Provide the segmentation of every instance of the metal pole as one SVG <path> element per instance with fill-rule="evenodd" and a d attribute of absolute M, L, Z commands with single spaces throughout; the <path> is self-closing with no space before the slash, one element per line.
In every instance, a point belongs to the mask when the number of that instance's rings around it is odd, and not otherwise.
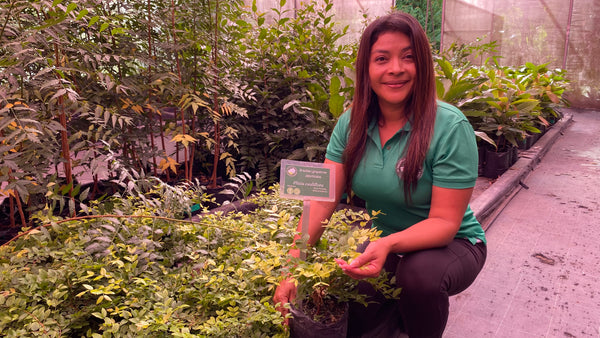
<path fill-rule="evenodd" d="M 442 15 L 440 33 L 440 53 L 443 49 L 443 42 L 444 32 L 445 18 L 446 0 L 443 0 L 442 3 Z"/>
<path fill-rule="evenodd" d="M 568 21 L 566 30 L 565 43 L 563 61 L 562 69 L 565 70 L 567 65 L 568 49 L 569 49 L 570 31 L 573 12 L 573 8 L 574 0 L 570 0 L 570 5 L 568 17 Z"/>
<path fill-rule="evenodd" d="M 303 239 L 308 233 L 309 228 L 310 210 L 310 200 L 306 199 L 303 202 L 303 213 L 301 229 L 301 235 Z M 307 256 L 308 245 L 307 241 L 300 250 L 300 259 L 305 260 Z"/>

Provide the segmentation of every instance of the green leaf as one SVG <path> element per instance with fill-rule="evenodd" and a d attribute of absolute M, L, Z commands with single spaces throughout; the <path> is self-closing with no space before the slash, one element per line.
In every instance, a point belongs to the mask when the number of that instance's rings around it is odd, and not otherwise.
<path fill-rule="evenodd" d="M 436 77 L 436 89 L 437 95 L 439 98 L 443 98 L 444 97 L 445 89 L 444 85 L 442 81 L 439 77 Z"/>
<path fill-rule="evenodd" d="M 503 111 L 503 108 L 497 103 L 493 101 L 486 101 L 489 105 L 499 110 L 499 111 Z"/>
<path fill-rule="evenodd" d="M 530 132 L 538 134 L 541 133 L 541 130 L 535 127 L 529 125 L 526 125 L 522 126 L 522 130 L 523 129 Z"/>
<path fill-rule="evenodd" d="M 90 27 L 94 24 L 99 20 L 99 16 L 95 16 L 91 18 L 88 24 L 88 27 Z"/>
<path fill-rule="evenodd" d="M 75 3 L 71 3 L 67 6 L 66 11 L 67 15 L 69 13 L 75 9 L 77 8 L 77 4 Z"/>
<path fill-rule="evenodd" d="M 497 148 L 497 146 L 493 140 L 493 139 L 489 137 L 487 133 L 480 131 L 474 131 L 475 135 L 480 138 Z"/>
<path fill-rule="evenodd" d="M 80 11 L 76 18 L 76 20 L 80 20 L 81 19 L 90 12 L 86 9 L 84 9 Z"/>
<path fill-rule="evenodd" d="M 478 110 L 474 110 L 464 109 L 466 110 L 462 110 L 463 114 L 468 117 L 479 117 L 486 116 L 489 114 L 485 111 Z"/>
<path fill-rule="evenodd" d="M 454 74 L 454 69 L 451 64 L 450 62 L 445 59 L 440 59 L 439 61 L 438 59 L 438 64 L 440 67 L 446 78 L 452 80 L 454 79 L 453 72 Z"/>
<path fill-rule="evenodd" d="M 338 95 L 340 91 L 341 85 L 341 81 L 339 77 L 335 76 L 331 78 L 330 83 L 329 89 L 330 91 L 330 95 Z"/>
<path fill-rule="evenodd" d="M 523 113 L 528 113 L 532 111 L 537 107 L 539 106 L 539 101 L 535 99 L 524 99 L 522 100 L 518 100 L 513 102 L 513 104 L 517 109 L 518 110 Z"/>
<path fill-rule="evenodd" d="M 334 95 L 330 97 L 329 102 L 329 109 L 331 114 L 336 118 L 337 118 L 343 113 L 344 105 L 345 100 L 343 96 L 339 95 Z"/>
<path fill-rule="evenodd" d="M 265 40 L 267 36 L 267 32 L 268 33 L 266 29 L 265 28 L 261 28 L 259 34 L 258 39 L 261 40 Z"/>
<path fill-rule="evenodd" d="M 62 186 L 61 190 L 61 194 L 64 195 L 65 195 L 72 189 L 73 183 L 68 183 L 70 184 L 64 185 Z"/>
<path fill-rule="evenodd" d="M 82 191 L 79 197 L 79 200 L 82 201 L 86 200 L 88 196 L 90 189 L 90 187 L 86 188 L 83 192 Z"/>
<path fill-rule="evenodd" d="M 465 97 L 469 91 L 477 86 L 477 84 L 472 82 L 464 81 L 460 81 L 452 84 L 447 91 L 443 97 L 444 101 L 451 103 L 455 103 L 459 99 Z"/>
<path fill-rule="evenodd" d="M 111 35 L 116 36 L 114 35 L 124 34 L 125 32 L 125 30 L 121 27 L 117 27 L 112 29 L 111 30 Z"/>

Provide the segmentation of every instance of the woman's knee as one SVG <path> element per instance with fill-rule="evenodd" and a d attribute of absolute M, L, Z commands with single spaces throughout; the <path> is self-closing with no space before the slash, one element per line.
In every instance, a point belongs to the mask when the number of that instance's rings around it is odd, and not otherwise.
<path fill-rule="evenodd" d="M 434 259 L 429 258 L 433 255 L 422 253 L 411 253 L 403 257 L 398 264 L 395 272 L 396 282 L 397 286 L 403 288 L 403 291 L 425 293 L 437 293 L 441 291 L 441 285 L 444 279 L 445 268 Z"/>

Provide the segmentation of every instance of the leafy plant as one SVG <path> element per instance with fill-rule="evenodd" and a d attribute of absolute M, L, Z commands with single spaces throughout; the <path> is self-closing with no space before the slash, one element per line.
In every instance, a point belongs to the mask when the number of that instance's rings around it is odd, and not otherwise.
<path fill-rule="evenodd" d="M 235 121 L 235 128 L 238 132 L 239 155 L 238 163 L 242 171 L 253 173 L 258 172 L 268 185 L 278 181 L 278 168 L 280 158 L 291 158 L 299 160 L 320 161 L 324 159 L 325 146 L 337 118 L 350 100 L 353 81 L 349 75 L 353 68 L 353 46 L 338 43 L 348 28 L 338 29 L 334 22 L 331 0 L 324 1 L 322 7 L 315 2 L 303 3 L 294 13 L 282 9 L 286 0 L 280 2 L 280 7 L 272 10 L 273 22 L 266 20 L 266 13 L 258 13 L 255 4 L 251 13 L 254 29 L 239 41 L 243 57 L 236 71 L 241 74 L 241 78 L 255 94 L 255 103 L 240 103 L 248 112 L 248 119 Z"/>
<path fill-rule="evenodd" d="M 211 64 L 210 52 L 236 56 L 231 49 L 234 34 L 243 35 L 244 31 L 225 21 L 236 22 L 239 17 L 241 1 L 230 1 L 221 4 L 216 37 L 213 22 L 214 2 L 199 0 L 184 1 L 175 6 L 173 1 L 134 1 L 102 2 L 86 0 L 57 1 L 6 1 L 1 4 L 2 29 L 0 34 L 0 139 L 2 192 L 11 202 L 10 220 L 13 227 L 19 217 L 24 226 L 31 215 L 47 206 L 47 191 L 55 198 L 59 192 L 74 199 L 78 188 L 82 191 L 80 176 L 90 173 L 94 183 L 89 196 L 100 193 L 102 181 L 116 174 L 102 162 L 109 151 L 118 156 L 120 163 L 136 170 L 166 175 L 171 182 L 180 176 L 190 182 L 195 149 L 200 159 L 208 157 L 215 145 L 223 144 L 223 149 L 234 149 L 236 133 L 230 126 L 224 126 L 220 137 L 214 141 L 209 135 L 212 119 L 232 113 L 243 115 L 245 111 L 231 102 L 249 100 L 252 94 L 240 88 L 240 82 L 215 69 L 227 66 L 227 57 L 221 56 L 218 64 Z M 226 162 L 228 173 L 235 175 L 233 154 L 222 150 L 218 160 Z M 219 103 L 216 108 L 202 100 L 214 94 L 218 94 Z M 183 158 L 169 150 L 169 140 L 178 148 L 184 149 Z M 211 47 L 216 39 L 221 39 L 219 51 Z M 213 79 L 223 79 L 215 87 Z"/>
<path fill-rule="evenodd" d="M 440 48 L 443 0 L 395 0 L 395 8 L 402 11 L 410 14 L 418 20 L 424 29 L 434 50 L 439 50 Z"/>
<path fill-rule="evenodd" d="M 249 197 L 252 192 L 259 188 L 261 184 L 260 175 L 257 173 L 254 180 L 251 175 L 245 172 L 234 177 L 230 178 L 229 182 L 225 183 L 223 186 L 224 189 L 219 192 L 219 194 L 231 196 L 229 202 L 236 200 L 240 200 Z"/>
<path fill-rule="evenodd" d="M 544 116 L 556 116 L 555 109 L 562 104 L 568 104 L 562 97 L 566 84 L 563 70 L 549 71 L 545 65 L 536 66 L 530 63 L 518 68 L 505 66 L 501 66 L 496 56 L 488 57 L 481 66 L 473 65 L 471 59 L 486 54 L 495 53 L 496 43 L 492 42 L 487 44 L 452 45 L 449 49 L 435 58 L 438 72 L 437 83 L 438 97 L 459 107 L 471 122 L 478 136 L 497 148 L 515 146 L 530 133 L 540 133 L 538 126 L 549 124 Z"/>
<path fill-rule="evenodd" d="M 358 302 L 367 305 L 365 295 L 359 293 L 357 287 L 359 282 L 345 274 L 335 262 L 336 257 L 350 261 L 358 256 L 357 248 L 363 243 L 377 241 L 381 232 L 366 226 L 372 217 L 362 211 L 354 211 L 350 209 L 344 209 L 334 213 L 322 237 L 317 244 L 306 251 L 306 259 L 293 259 L 290 263 L 294 268 L 290 268 L 289 275 L 297 282 L 297 299 L 295 303 L 296 307 L 305 311 L 316 321 L 328 321 L 333 311 L 337 310 L 329 307 L 350 302 Z M 392 287 L 394 282 L 384 271 L 379 277 L 366 279 L 370 283 L 377 289 L 389 297 L 397 298 L 402 290 Z M 303 241 L 299 240 L 296 244 L 300 247 L 304 247 Z"/>
<path fill-rule="evenodd" d="M 353 292 L 346 293 L 337 287 L 351 287 L 348 277 L 330 269 L 335 264 L 328 260 L 338 254 L 348 258 L 357 241 L 374 237 L 374 232 L 365 229 L 347 233 L 353 221 L 365 222 L 369 218 L 362 213 L 342 212 L 333 217 L 329 234 L 309 255 L 311 262 L 298 262 L 296 267 L 289 267 L 286 254 L 291 248 L 298 217 L 302 210 L 301 201 L 279 199 L 275 188 L 273 193 L 261 192 L 254 200 L 261 206 L 252 213 L 207 214 L 195 221 L 183 219 L 193 203 L 201 203 L 202 198 L 187 186 L 175 187 L 156 181 L 148 191 L 146 179 L 136 180 L 125 174 L 121 182 L 127 187 L 122 195 L 89 205 L 81 216 L 64 219 L 39 215 L 39 227 L 27 229 L 15 239 L 0 247 L 0 329 L 5 337 L 28 336 L 75 336 L 98 337 L 109 336 L 130 337 L 146 336 L 287 337 L 282 317 L 271 301 L 275 286 L 289 271 L 308 287 L 329 284 L 331 294 L 338 293 L 344 299 L 352 298 Z"/>
<path fill-rule="evenodd" d="M 90 208 L 90 215 L 64 220 L 45 220 L 45 226 L 31 230 L 13 242 L 0 248 L 0 326 L 4 335 L 11 337 L 19 335 L 142 336 L 168 335 L 251 336 L 284 336 L 281 316 L 268 301 L 278 273 L 269 273 L 278 266 L 269 262 L 278 260 L 278 256 L 269 256 L 266 247 L 278 228 L 259 228 L 249 215 L 223 218 L 219 215 L 209 216 L 196 223 L 154 214 L 169 209 L 173 217 L 185 210 L 173 210 L 160 199 L 144 199 L 139 198 L 111 199 Z M 267 269 L 267 273 L 261 274 L 261 269 Z"/>

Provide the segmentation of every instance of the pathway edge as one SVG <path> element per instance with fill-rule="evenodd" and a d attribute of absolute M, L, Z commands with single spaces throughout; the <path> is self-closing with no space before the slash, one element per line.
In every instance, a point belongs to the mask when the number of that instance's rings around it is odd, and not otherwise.
<path fill-rule="evenodd" d="M 518 160 L 508 171 L 503 174 L 488 188 L 474 200 L 470 204 L 471 208 L 485 231 L 490 227 L 497 216 L 508 203 L 524 185 L 523 181 L 536 166 L 550 149 L 558 137 L 560 137 L 573 120 L 573 115 L 564 111 L 562 118 L 555 124 L 528 150 L 521 152 Z"/>

